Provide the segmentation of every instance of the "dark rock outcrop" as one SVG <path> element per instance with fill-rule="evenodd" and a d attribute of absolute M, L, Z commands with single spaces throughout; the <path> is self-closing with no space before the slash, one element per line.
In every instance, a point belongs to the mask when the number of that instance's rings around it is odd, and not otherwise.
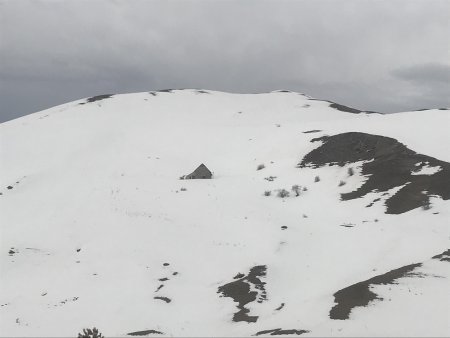
<path fill-rule="evenodd" d="M 401 187 L 397 193 L 386 200 L 387 214 L 400 214 L 421 207 L 429 206 L 431 196 L 438 196 L 445 200 L 450 199 L 450 163 L 442 161 L 432 157 L 416 153 L 395 139 L 383 136 L 356 132 L 349 132 L 332 136 L 325 136 L 311 140 L 311 142 L 320 141 L 324 143 L 306 155 L 299 164 L 300 168 L 309 166 L 317 168 L 329 165 L 335 165 L 342 166 L 360 161 L 366 161 L 362 166 L 362 174 L 368 177 L 361 187 L 349 193 L 341 194 L 341 200 L 349 200 L 359 198 L 373 191 L 384 192 L 397 187 Z M 440 167 L 439 171 L 431 175 L 413 174 L 425 166 Z"/>
<path fill-rule="evenodd" d="M 236 280 L 219 287 L 217 293 L 221 293 L 223 297 L 229 297 L 238 303 L 238 307 L 239 311 L 234 314 L 233 321 L 238 322 L 242 321 L 249 322 L 256 322 L 259 316 L 251 316 L 247 313 L 251 311 L 244 306 L 256 300 L 259 304 L 266 300 L 265 281 L 264 283 L 261 279 L 266 276 L 266 265 L 254 266 L 247 275 L 238 274 L 235 278 Z M 252 287 L 257 290 L 251 292 Z"/>
<path fill-rule="evenodd" d="M 379 296 L 370 289 L 370 286 L 375 285 L 382 285 L 395 284 L 398 279 L 411 276 L 422 277 L 422 274 L 414 272 L 415 269 L 421 267 L 423 263 L 416 263 L 399 268 L 352 285 L 338 291 L 334 295 L 336 305 L 330 310 L 329 315 L 330 319 L 341 320 L 348 319 L 353 308 L 358 307 L 364 307 L 374 300 L 383 300 Z"/>

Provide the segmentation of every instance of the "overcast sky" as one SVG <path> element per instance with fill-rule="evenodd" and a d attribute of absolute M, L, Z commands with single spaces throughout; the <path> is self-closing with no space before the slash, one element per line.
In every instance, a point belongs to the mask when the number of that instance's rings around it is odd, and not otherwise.
<path fill-rule="evenodd" d="M 450 107 L 450 1 L 444 0 L 216 0 L 178 0 L 118 1 L 83 0 L 51 1 L 0 0 L 0 122 L 41 110 L 62 103 L 99 94 L 133 92 L 169 88 L 200 88 L 247 93 L 253 93 L 284 89 L 302 92 L 314 97 L 331 100 L 361 109 L 391 112 L 433 107 Z"/>

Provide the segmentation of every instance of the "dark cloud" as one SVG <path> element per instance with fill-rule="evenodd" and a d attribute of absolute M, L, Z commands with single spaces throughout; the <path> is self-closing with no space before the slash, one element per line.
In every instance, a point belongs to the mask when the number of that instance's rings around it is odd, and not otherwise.
<path fill-rule="evenodd" d="M 236 92 L 263 92 L 282 88 L 306 93 L 312 96 L 331 100 L 363 109 L 392 112 L 429 106 L 450 105 L 438 87 L 447 81 L 438 68 L 447 67 L 450 58 L 448 44 L 450 2 L 445 0 L 309 0 L 301 1 L 279 0 L 152 0 L 109 1 L 105 0 L 51 1 L 26 0 L 0 1 L 0 122 L 68 101 L 104 93 L 144 91 L 162 88 L 203 88 Z M 419 90 L 423 82 L 436 84 Z"/>

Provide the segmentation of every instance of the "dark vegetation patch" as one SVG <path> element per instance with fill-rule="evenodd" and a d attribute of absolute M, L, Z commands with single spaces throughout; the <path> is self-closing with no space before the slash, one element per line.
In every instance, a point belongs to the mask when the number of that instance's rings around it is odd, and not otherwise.
<path fill-rule="evenodd" d="M 151 334 L 163 334 L 165 333 L 155 330 L 142 330 L 144 331 L 139 331 L 128 333 L 127 334 L 127 335 L 132 336 L 145 336 Z"/>
<path fill-rule="evenodd" d="M 196 90 L 196 93 L 203 94 L 210 94 L 210 93 L 204 90 Z"/>
<path fill-rule="evenodd" d="M 18 252 L 17 249 L 16 250 L 13 246 L 8 252 L 9 256 L 12 256 Z"/>
<path fill-rule="evenodd" d="M 321 132 L 323 130 L 313 129 L 315 130 L 310 130 L 302 132 L 302 133 L 306 134 L 313 133 Z"/>
<path fill-rule="evenodd" d="M 285 189 L 280 189 L 277 194 L 277 197 L 284 198 L 289 197 L 290 195 L 289 191 L 288 191 Z"/>
<path fill-rule="evenodd" d="M 362 197 L 373 191 L 384 192 L 397 187 L 401 187 L 397 193 L 386 200 L 387 214 L 400 214 L 421 207 L 429 205 L 431 196 L 439 196 L 445 200 L 450 199 L 450 163 L 442 161 L 432 157 L 416 153 L 395 139 L 377 135 L 355 132 L 350 132 L 331 136 L 326 136 L 312 139 L 311 142 L 320 141 L 324 143 L 306 155 L 299 164 L 299 168 L 310 166 L 314 168 L 318 168 L 328 165 L 336 165 L 341 166 L 360 161 L 371 161 L 362 164 L 361 174 L 369 178 L 359 188 L 351 192 L 341 194 L 341 200 L 349 200 Z M 416 172 L 426 165 L 433 167 L 440 166 L 441 170 L 431 175 L 412 175 L 411 172 Z"/>
<path fill-rule="evenodd" d="M 153 92 L 149 92 L 149 94 L 151 94 L 153 96 L 157 96 L 157 93 Z"/>
<path fill-rule="evenodd" d="M 172 93 L 174 89 L 161 89 L 163 90 L 159 90 L 156 92 L 167 93 Z"/>
<path fill-rule="evenodd" d="M 100 331 L 96 328 L 95 327 L 92 329 L 83 329 L 82 333 L 80 333 L 78 334 L 78 338 L 104 338 L 104 337 Z"/>
<path fill-rule="evenodd" d="M 450 249 L 447 250 L 440 254 L 432 257 L 433 259 L 437 259 L 441 261 L 443 261 L 450 262 Z"/>
<path fill-rule="evenodd" d="M 254 336 L 264 335 L 268 334 L 273 336 L 278 335 L 299 335 L 310 332 L 306 330 L 289 329 L 285 330 L 287 329 L 276 328 L 278 329 L 265 330 L 257 332 Z"/>
<path fill-rule="evenodd" d="M 103 95 L 99 95 L 88 98 L 84 103 L 80 103 L 80 105 L 86 104 L 86 103 L 90 103 L 103 100 L 106 99 L 110 98 L 115 94 L 101 94 Z"/>
<path fill-rule="evenodd" d="M 334 295 L 334 300 L 336 304 L 330 311 L 329 314 L 330 319 L 339 320 L 344 320 L 349 319 L 349 316 L 353 308 L 358 307 L 364 307 L 374 300 L 384 300 L 370 289 L 370 286 L 375 285 L 382 285 L 397 284 L 396 281 L 401 278 L 408 277 L 423 277 L 423 274 L 415 273 L 414 270 L 422 266 L 422 263 L 416 263 L 392 270 L 382 275 L 377 276 L 362 282 L 357 283 L 338 291 Z"/>
<path fill-rule="evenodd" d="M 264 265 L 256 266 L 250 269 L 250 271 L 246 276 L 240 273 L 234 277 L 235 281 L 226 284 L 218 288 L 218 292 L 224 297 L 231 297 L 237 304 L 239 311 L 235 313 L 232 320 L 236 322 L 244 321 L 249 323 L 257 321 L 258 316 L 250 316 L 249 314 L 250 310 L 245 307 L 248 304 L 255 301 L 261 303 L 267 299 L 265 284 L 262 280 L 266 275 L 267 266 Z M 257 290 L 250 291 L 255 288 Z"/>
<path fill-rule="evenodd" d="M 161 300 L 167 303 L 170 303 L 171 301 L 171 299 L 167 297 L 155 296 L 154 299 Z"/>

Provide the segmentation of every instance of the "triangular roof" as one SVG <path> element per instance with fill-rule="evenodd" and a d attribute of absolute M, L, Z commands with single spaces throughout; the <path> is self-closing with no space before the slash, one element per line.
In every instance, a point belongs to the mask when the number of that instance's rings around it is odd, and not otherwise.
<path fill-rule="evenodd" d="M 211 171 L 205 166 L 207 165 L 204 165 L 203 163 L 199 165 L 194 171 L 196 171 L 200 169 L 205 169 L 209 171 L 210 173 Z"/>

